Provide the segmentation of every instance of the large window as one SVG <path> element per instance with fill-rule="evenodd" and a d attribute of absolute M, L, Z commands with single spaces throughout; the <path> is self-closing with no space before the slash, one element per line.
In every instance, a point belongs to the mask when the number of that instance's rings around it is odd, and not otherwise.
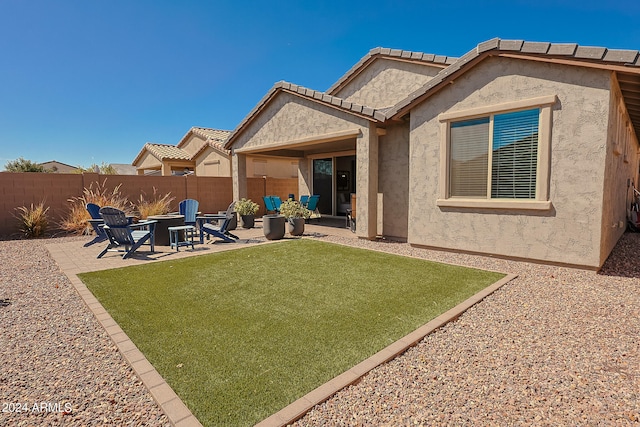
<path fill-rule="evenodd" d="M 484 118 L 451 123 L 450 144 L 450 197 L 535 199 L 538 137 L 539 108 L 523 111 L 494 115 Z"/>
<path fill-rule="evenodd" d="M 496 112 L 491 112 L 491 106 L 453 113 L 445 113 L 440 116 L 445 137 L 442 145 L 443 153 L 441 158 L 445 168 L 441 174 L 441 197 L 438 201 L 439 206 L 451 206 L 508 207 L 530 209 L 546 209 L 550 207 L 548 200 L 548 183 L 551 105 L 556 102 L 555 96 L 537 98 L 533 100 L 516 102 L 495 107 Z"/>

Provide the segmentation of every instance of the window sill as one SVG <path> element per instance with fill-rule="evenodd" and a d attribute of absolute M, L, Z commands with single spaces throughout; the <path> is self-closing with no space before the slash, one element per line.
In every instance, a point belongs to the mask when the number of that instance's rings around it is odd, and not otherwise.
<path fill-rule="evenodd" d="M 457 198 L 455 199 L 438 199 L 436 203 L 440 207 L 474 208 L 497 209 L 528 210 L 533 210 L 542 211 L 551 209 L 551 201 L 523 200 L 506 199 L 498 200 L 476 199 Z"/>

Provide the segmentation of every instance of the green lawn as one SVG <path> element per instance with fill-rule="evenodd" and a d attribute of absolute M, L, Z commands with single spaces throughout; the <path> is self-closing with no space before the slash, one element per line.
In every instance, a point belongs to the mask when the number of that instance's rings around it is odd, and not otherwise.
<path fill-rule="evenodd" d="M 503 277 L 499 274 L 353 248 L 306 239 L 300 239 L 177 260 L 84 274 L 79 276 L 112 316 L 172 387 L 203 425 L 253 425 Z"/>

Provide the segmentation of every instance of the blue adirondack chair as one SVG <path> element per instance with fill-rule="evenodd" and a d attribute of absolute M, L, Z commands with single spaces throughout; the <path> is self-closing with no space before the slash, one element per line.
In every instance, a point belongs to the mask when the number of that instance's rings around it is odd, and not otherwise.
<path fill-rule="evenodd" d="M 263 200 L 265 205 L 265 210 L 268 212 L 276 212 L 276 210 L 275 205 L 273 201 L 272 196 L 263 196 Z"/>
<path fill-rule="evenodd" d="M 179 204 L 179 214 L 184 216 L 184 224 L 189 225 L 196 226 L 196 220 L 199 204 L 198 200 L 190 199 L 184 199 Z"/>
<path fill-rule="evenodd" d="M 311 211 L 311 215 L 309 219 L 318 219 L 322 216 L 321 215 L 317 207 L 319 200 L 320 196 L 318 195 L 313 195 L 309 197 L 306 208 L 310 211 Z"/>
<path fill-rule="evenodd" d="M 97 204 L 91 203 L 86 204 L 86 208 L 91 217 L 92 218 L 88 221 L 91 225 L 95 233 L 94 239 L 84 244 L 84 248 L 85 247 L 101 242 L 107 239 L 107 236 L 104 230 L 101 226 L 105 223 L 99 213 L 100 208 Z"/>
<path fill-rule="evenodd" d="M 124 252 L 123 259 L 127 258 L 133 254 L 145 242 L 149 241 L 152 254 L 154 251 L 154 245 L 155 241 L 154 236 L 156 221 L 145 221 L 130 225 L 129 220 L 123 211 L 112 207 L 107 206 L 100 209 L 100 214 L 104 220 L 104 224 L 103 228 L 109 240 L 109 244 L 96 258 L 100 258 L 109 251 L 115 251 Z"/>
<path fill-rule="evenodd" d="M 229 227 L 232 221 L 234 215 L 236 215 L 234 210 L 235 202 L 232 202 L 228 207 L 225 214 L 225 218 L 219 227 L 210 223 L 200 223 L 200 230 L 201 236 L 205 233 L 209 234 L 220 239 L 224 242 L 233 243 L 239 238 L 229 232 Z"/>
<path fill-rule="evenodd" d="M 304 206 L 306 207 L 307 203 L 308 203 L 309 195 L 301 195 L 300 198 L 300 203 Z"/>
<path fill-rule="evenodd" d="M 281 198 L 278 196 L 271 196 L 274 206 L 276 211 L 279 212 L 281 204 L 282 204 Z"/>

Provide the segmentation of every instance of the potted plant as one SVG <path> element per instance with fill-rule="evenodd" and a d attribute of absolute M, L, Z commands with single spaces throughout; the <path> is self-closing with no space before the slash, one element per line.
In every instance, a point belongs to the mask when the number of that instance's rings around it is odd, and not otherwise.
<path fill-rule="evenodd" d="M 235 210 L 240 216 L 242 220 L 242 228 L 254 228 L 255 215 L 259 209 L 259 205 L 250 199 L 243 198 L 235 204 Z"/>
<path fill-rule="evenodd" d="M 310 217 L 311 212 L 299 202 L 290 198 L 281 204 L 280 209 L 280 214 L 284 216 L 288 224 L 288 231 L 293 236 L 301 236 L 304 232 L 305 220 Z"/>

